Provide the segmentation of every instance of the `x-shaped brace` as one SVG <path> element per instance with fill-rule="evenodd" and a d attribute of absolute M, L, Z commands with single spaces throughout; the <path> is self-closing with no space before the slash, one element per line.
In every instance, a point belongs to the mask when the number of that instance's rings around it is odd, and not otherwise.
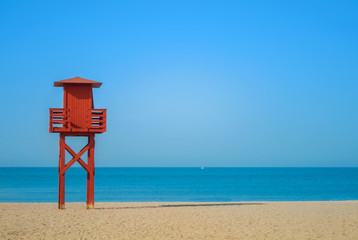
<path fill-rule="evenodd" d="M 78 161 L 81 166 L 89 173 L 94 173 L 94 169 L 93 169 L 81 159 L 81 156 L 92 147 L 93 147 L 94 142 L 92 141 L 90 141 L 87 145 L 80 150 L 77 154 L 65 143 L 64 142 L 65 148 L 70 154 L 71 154 L 73 158 L 67 163 L 61 173 L 62 174 L 64 174 L 74 163 Z"/>

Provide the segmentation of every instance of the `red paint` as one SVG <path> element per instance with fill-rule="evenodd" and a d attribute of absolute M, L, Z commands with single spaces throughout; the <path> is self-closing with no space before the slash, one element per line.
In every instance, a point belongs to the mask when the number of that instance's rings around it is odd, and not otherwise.
<path fill-rule="evenodd" d="M 99 88 L 102 83 L 86 79 L 77 77 L 55 82 L 54 87 L 64 87 L 63 100 L 63 108 L 50 108 L 50 120 L 49 133 L 60 133 L 59 150 L 59 182 L 58 209 L 65 209 L 65 172 L 77 161 L 87 172 L 87 208 L 91 210 L 94 206 L 94 180 L 95 168 L 94 161 L 95 133 L 102 133 L 106 131 L 106 109 L 94 109 L 92 88 Z M 66 143 L 66 136 L 77 137 L 88 137 L 88 144 L 80 151 L 76 154 Z M 66 163 L 65 156 L 66 150 L 73 158 Z M 87 163 L 81 158 L 87 151 Z"/>
<path fill-rule="evenodd" d="M 64 95 L 63 104 L 64 108 L 69 109 L 71 116 L 71 128 L 76 128 L 83 129 L 87 128 L 87 121 L 86 117 L 89 109 L 93 109 L 92 102 L 93 98 L 92 97 L 92 88 L 90 84 L 72 84 L 66 83 L 68 84 L 64 84 Z"/>

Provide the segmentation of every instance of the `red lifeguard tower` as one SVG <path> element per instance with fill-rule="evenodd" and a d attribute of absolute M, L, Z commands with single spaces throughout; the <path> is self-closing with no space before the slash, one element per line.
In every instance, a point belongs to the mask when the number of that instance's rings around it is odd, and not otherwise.
<path fill-rule="evenodd" d="M 49 133 L 60 133 L 59 148 L 59 180 L 58 209 L 65 209 L 65 172 L 77 161 L 87 172 L 87 209 L 94 209 L 94 176 L 95 172 L 94 157 L 94 151 L 95 143 L 94 138 L 96 133 L 102 133 L 106 131 L 106 109 L 94 109 L 93 96 L 92 88 L 99 88 L 102 83 L 78 77 L 74 77 L 60 81 L 54 82 L 54 87 L 63 87 L 63 108 L 49 108 L 50 112 Z M 88 137 L 88 144 L 77 153 L 67 145 L 65 140 L 67 136 L 76 137 Z M 66 163 L 65 156 L 65 150 L 74 157 Z M 87 163 L 80 157 L 87 151 Z"/>

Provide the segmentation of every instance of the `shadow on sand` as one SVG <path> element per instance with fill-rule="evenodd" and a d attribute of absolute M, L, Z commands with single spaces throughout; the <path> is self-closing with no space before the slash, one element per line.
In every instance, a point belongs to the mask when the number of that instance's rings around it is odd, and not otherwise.
<path fill-rule="evenodd" d="M 112 209 L 135 209 L 154 208 L 164 208 L 183 207 L 205 207 L 224 206 L 233 206 L 252 205 L 262 205 L 265 203 L 211 203 L 201 203 L 195 204 L 192 203 L 188 204 L 170 204 L 154 206 L 141 206 L 135 207 L 137 206 L 129 207 L 110 207 L 94 208 L 95 210 Z"/>

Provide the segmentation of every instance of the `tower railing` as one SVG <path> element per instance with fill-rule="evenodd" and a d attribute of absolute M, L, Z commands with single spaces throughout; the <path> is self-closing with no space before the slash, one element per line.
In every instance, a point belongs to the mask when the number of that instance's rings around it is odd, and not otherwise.
<path fill-rule="evenodd" d="M 86 124 L 85 128 L 74 127 L 71 121 L 71 114 L 69 109 L 63 108 L 50 108 L 50 112 L 49 131 L 50 133 L 71 132 L 84 132 L 101 133 L 106 132 L 106 119 L 107 113 L 106 109 L 88 109 L 85 120 Z"/>
<path fill-rule="evenodd" d="M 88 112 L 88 116 L 87 120 L 88 128 L 90 132 L 106 132 L 106 122 L 107 110 L 105 109 L 89 109 Z"/>
<path fill-rule="evenodd" d="M 49 132 L 55 132 L 55 130 L 61 130 L 66 129 L 70 122 L 70 113 L 69 109 L 61 108 L 51 108 L 49 109 L 50 113 Z"/>

